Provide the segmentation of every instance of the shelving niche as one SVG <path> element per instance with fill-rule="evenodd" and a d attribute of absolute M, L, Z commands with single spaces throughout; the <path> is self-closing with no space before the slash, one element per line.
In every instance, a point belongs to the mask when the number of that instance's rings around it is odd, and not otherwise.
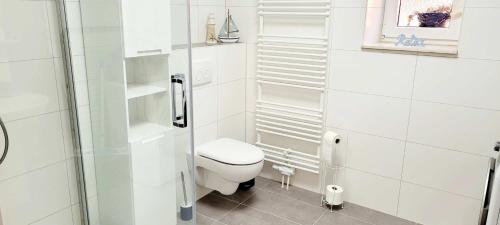
<path fill-rule="evenodd" d="M 127 96 L 128 106 L 129 130 L 129 143 L 131 143 L 151 137 L 165 132 L 172 129 L 171 111 L 170 78 L 168 68 L 168 55 L 158 55 L 154 56 L 148 56 L 125 59 L 126 67 Z"/>

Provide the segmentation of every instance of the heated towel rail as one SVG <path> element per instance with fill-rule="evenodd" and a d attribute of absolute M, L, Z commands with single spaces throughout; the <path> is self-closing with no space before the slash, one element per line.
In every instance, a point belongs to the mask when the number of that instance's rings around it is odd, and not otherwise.
<path fill-rule="evenodd" d="M 256 78 L 257 86 L 256 117 L 257 144 L 265 153 L 265 160 L 276 164 L 283 165 L 318 174 L 320 169 L 320 148 L 322 135 L 324 128 L 324 112 L 323 107 L 327 77 L 328 48 L 329 44 L 328 40 L 330 13 L 330 1 L 262 0 L 258 2 L 259 32 L 257 38 L 257 74 Z M 289 146 L 266 140 L 273 137 L 304 143 L 315 150 L 311 152 L 300 148 L 304 145 Z M 289 24 L 299 23 L 297 29 L 307 28 L 303 32 L 311 31 L 309 35 L 297 35 L 298 32 L 280 32 L 279 24 Z M 310 104 L 295 102 L 291 94 L 304 91 L 304 92 L 317 102 Z M 280 100 L 266 99 L 265 93 L 271 91 L 285 98 L 290 98 Z"/>

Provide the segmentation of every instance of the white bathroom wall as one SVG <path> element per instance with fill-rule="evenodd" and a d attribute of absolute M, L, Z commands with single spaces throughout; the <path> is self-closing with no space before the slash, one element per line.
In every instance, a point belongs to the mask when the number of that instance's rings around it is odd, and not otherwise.
<path fill-rule="evenodd" d="M 484 1 L 466 0 L 466 5 L 458 58 L 451 58 L 397 54 L 389 52 L 363 51 L 361 46 L 364 29 L 366 5 L 366 0 L 334 0 L 331 32 L 330 66 L 326 128 L 343 135 L 342 147 L 337 153 L 337 161 L 341 168 L 338 172 L 337 182 L 345 187 L 345 200 L 427 225 L 466 225 L 477 224 L 488 166 L 488 158 L 492 153 L 493 143 L 500 139 L 500 88 L 500 44 L 496 41 L 500 36 L 500 30 L 492 28 L 500 18 L 500 5 L 495 1 Z M 254 143 L 252 122 L 255 89 L 251 82 L 247 82 L 247 121 L 248 142 Z M 293 184 L 318 192 L 318 177 L 309 173 L 299 173 L 293 180 Z M 277 178 L 277 174 L 267 168 L 262 175 Z M 253 81 L 252 73 L 247 73 L 248 79 Z M 249 56 L 247 64 L 253 63 Z"/>
<path fill-rule="evenodd" d="M 216 20 L 216 33 L 218 33 L 224 22 L 226 9 L 229 9 L 233 19 L 238 27 L 240 31 L 241 38 L 240 45 L 243 45 L 245 49 L 243 57 L 245 57 L 246 64 L 237 70 L 242 70 L 243 74 L 246 75 L 245 86 L 245 99 L 237 101 L 240 103 L 245 102 L 245 106 L 243 112 L 245 112 L 245 125 L 242 126 L 243 130 L 235 130 L 239 133 L 244 132 L 246 137 L 244 138 L 251 143 L 254 138 L 254 118 L 254 104 L 255 76 L 256 38 L 258 26 L 257 7 L 257 0 L 191 0 L 192 7 L 191 21 L 192 37 L 193 43 L 201 43 L 205 41 L 206 35 L 206 24 L 209 13 L 214 13 Z M 226 66 L 235 66 L 228 62 Z M 196 51 L 192 55 L 196 58 Z M 229 130 L 225 128 L 226 132 Z M 197 132 L 195 130 L 195 137 Z"/>
<path fill-rule="evenodd" d="M 215 139 L 219 137 L 228 137 L 238 140 L 245 141 L 245 116 L 246 63 L 246 44 L 242 43 L 235 44 L 221 45 L 206 47 L 199 47 L 193 48 L 193 71 L 196 72 L 198 68 L 197 62 L 206 60 L 210 61 L 212 73 L 212 82 L 208 84 L 193 87 L 193 96 L 194 136 L 194 141 L 196 146 Z"/>
<path fill-rule="evenodd" d="M 55 1 L 0 1 L 0 20 L 5 21 L 0 26 L 0 114 L 5 121 L 11 140 L 11 147 L 5 163 L 0 166 L 0 208 L 4 225 L 46 224 L 57 225 L 80 224 L 80 211 L 78 207 L 78 200 L 72 138 L 67 100 L 65 78 L 58 29 L 59 25 Z"/>

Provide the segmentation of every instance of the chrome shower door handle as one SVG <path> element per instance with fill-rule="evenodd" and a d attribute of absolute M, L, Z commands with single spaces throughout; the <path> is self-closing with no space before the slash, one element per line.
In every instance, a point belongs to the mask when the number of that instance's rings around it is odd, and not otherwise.
<path fill-rule="evenodd" d="M 187 127 L 187 110 L 186 93 L 186 89 L 185 74 L 176 74 L 171 76 L 171 86 L 172 92 L 171 90 L 172 98 L 172 115 L 173 125 L 176 127 L 183 128 Z M 181 93 L 177 93 L 177 88 L 180 84 L 181 89 Z M 178 97 L 181 97 L 180 102 L 178 102 Z"/>
<path fill-rule="evenodd" d="M 3 121 L 0 116 L 0 126 L 4 137 L 5 143 L 3 148 L 3 152 L 0 158 L 0 166 L 3 163 L 7 155 L 9 147 L 9 138 L 8 134 L 7 129 Z"/>

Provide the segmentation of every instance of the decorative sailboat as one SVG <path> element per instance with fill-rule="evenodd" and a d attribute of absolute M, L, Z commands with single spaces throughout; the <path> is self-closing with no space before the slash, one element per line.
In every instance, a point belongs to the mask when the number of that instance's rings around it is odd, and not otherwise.
<path fill-rule="evenodd" d="M 218 37 L 221 42 L 226 43 L 234 43 L 238 42 L 240 38 L 239 33 L 239 31 L 228 9 L 225 22 L 220 31 Z"/>

